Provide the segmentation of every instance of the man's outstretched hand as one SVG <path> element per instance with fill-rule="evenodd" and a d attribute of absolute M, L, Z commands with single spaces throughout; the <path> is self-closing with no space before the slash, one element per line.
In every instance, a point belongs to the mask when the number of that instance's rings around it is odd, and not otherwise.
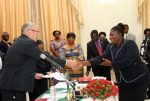
<path fill-rule="evenodd" d="M 82 61 L 70 60 L 66 60 L 66 66 L 71 67 L 74 71 L 78 70 L 83 67 L 83 65 Z"/>

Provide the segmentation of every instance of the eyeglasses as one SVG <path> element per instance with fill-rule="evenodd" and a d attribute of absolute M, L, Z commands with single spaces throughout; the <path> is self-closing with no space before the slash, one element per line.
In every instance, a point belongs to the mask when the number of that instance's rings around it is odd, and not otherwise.
<path fill-rule="evenodd" d="M 39 33 L 40 32 L 36 30 L 30 29 L 31 31 Z"/>

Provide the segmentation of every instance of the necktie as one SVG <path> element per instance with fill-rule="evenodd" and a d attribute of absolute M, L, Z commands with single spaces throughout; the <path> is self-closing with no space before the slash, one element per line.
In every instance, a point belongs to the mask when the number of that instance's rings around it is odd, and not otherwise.
<path fill-rule="evenodd" d="M 102 48 L 100 44 L 98 43 L 100 42 L 96 42 L 96 45 L 99 55 L 102 55 Z"/>
<path fill-rule="evenodd" d="M 9 43 L 6 43 L 8 48 L 10 47 Z"/>

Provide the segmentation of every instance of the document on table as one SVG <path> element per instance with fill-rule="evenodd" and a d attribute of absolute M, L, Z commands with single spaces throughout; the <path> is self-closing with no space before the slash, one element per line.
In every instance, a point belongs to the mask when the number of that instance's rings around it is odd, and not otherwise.
<path fill-rule="evenodd" d="M 43 78 L 51 78 L 54 77 L 56 80 L 63 81 L 66 80 L 63 78 L 64 77 L 64 74 L 62 72 L 61 75 L 58 72 L 52 73 L 48 75 L 44 75 Z M 61 75 L 63 75 L 61 76 Z M 63 76 L 63 77 L 62 76 Z"/>

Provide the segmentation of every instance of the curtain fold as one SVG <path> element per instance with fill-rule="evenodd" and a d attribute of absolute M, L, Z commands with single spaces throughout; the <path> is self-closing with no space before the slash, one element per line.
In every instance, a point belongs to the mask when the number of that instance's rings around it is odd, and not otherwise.
<path fill-rule="evenodd" d="M 150 0 L 138 0 L 138 7 L 139 17 L 139 21 L 142 22 L 143 31 L 145 28 L 150 28 L 150 9 L 149 11 L 150 7 Z"/>
<path fill-rule="evenodd" d="M 0 31 L 1 33 L 5 31 L 8 31 L 6 32 L 10 33 L 10 39 L 11 41 L 16 37 L 19 35 L 20 35 L 20 29 L 23 23 L 24 23 L 31 20 L 30 17 L 31 19 L 30 14 L 30 7 L 29 9 L 30 5 L 29 5 L 30 0 L 0 0 L 0 11 L 1 9 L 0 13 L 1 11 L 0 22 L 1 26 Z"/>
<path fill-rule="evenodd" d="M 31 21 L 39 25 L 40 27 L 40 33 L 39 39 L 43 40 L 45 44 L 45 49 L 49 51 L 50 40 L 54 39 L 53 38 L 52 32 L 55 30 L 60 30 L 63 38 L 66 38 L 66 34 L 69 32 L 75 32 L 75 33 L 77 36 L 76 42 L 80 42 L 80 28 L 83 24 L 83 21 L 81 11 L 81 1 L 79 0 L 0 0 L 0 14 L 1 12 L 0 19 L 0 25 L 1 23 L 0 29 L 0 33 L 7 31 L 9 34 L 10 32 L 10 41 L 11 41 L 16 37 L 20 35 L 20 30 L 23 23 Z"/>

